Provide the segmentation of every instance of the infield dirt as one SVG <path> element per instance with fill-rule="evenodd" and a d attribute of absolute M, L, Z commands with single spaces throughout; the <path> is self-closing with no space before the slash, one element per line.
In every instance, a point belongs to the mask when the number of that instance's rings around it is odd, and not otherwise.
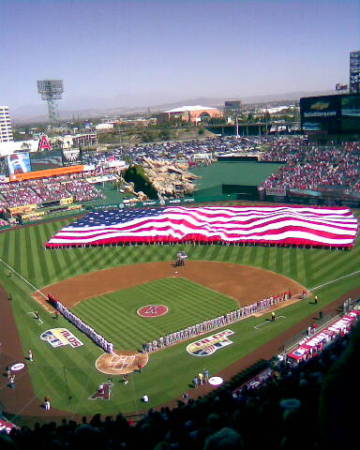
<path fill-rule="evenodd" d="M 188 261 L 185 266 L 177 267 L 168 262 L 161 262 L 124 266 L 84 274 L 43 288 L 42 294 L 51 294 L 69 308 L 86 299 L 129 288 L 159 279 L 175 277 L 183 277 L 233 298 L 243 306 L 264 298 L 290 291 L 294 297 L 307 290 L 297 282 L 277 273 L 254 267 L 235 264 L 205 261 Z M 45 307 L 49 308 L 41 294 L 35 292 L 34 297 Z"/>
<path fill-rule="evenodd" d="M 42 289 L 42 293 L 50 293 L 57 297 L 65 304 L 70 307 L 85 299 L 127 288 L 166 277 L 183 277 L 235 298 L 242 305 L 251 303 L 262 298 L 289 290 L 294 294 L 303 293 L 304 287 L 289 278 L 267 270 L 233 264 L 203 261 L 188 261 L 184 267 L 175 267 L 168 262 L 152 263 L 121 267 L 90 273 L 69 279 Z M 5 411 L 26 417 L 29 423 L 36 421 L 42 416 L 47 418 L 78 417 L 70 412 L 65 412 L 54 409 L 45 412 L 41 407 L 41 400 L 37 399 L 33 391 L 29 373 L 27 367 L 17 379 L 16 393 L 6 386 L 7 381 L 6 376 L 1 377 L 0 389 L 1 395 L 0 400 Z M 18 334 L 11 306 L 5 291 L 0 288 L 0 303 L 2 312 L 0 316 L 1 370 L 4 376 L 6 366 L 12 363 L 22 361 L 27 365 Z M 304 329 L 314 321 L 312 313 L 307 318 L 269 342 L 264 346 L 220 372 L 219 373 L 225 380 L 263 358 L 269 358 L 279 351 L 279 347 L 295 334 Z M 324 313 L 336 310 L 349 295 L 354 297 L 360 295 L 359 288 L 344 295 L 323 309 Z M 207 385 L 189 393 L 192 398 L 205 394 L 211 388 Z M 44 306 L 48 306 L 40 294 L 35 296 Z M 167 406 L 177 406 L 175 400 Z"/>
<path fill-rule="evenodd" d="M 0 385 L 0 404 L 5 412 L 11 413 L 26 418 L 26 423 L 31 424 L 43 420 L 47 421 L 52 420 L 61 421 L 64 417 L 79 420 L 82 418 L 71 412 L 60 411 L 54 408 L 46 412 L 41 406 L 41 400 L 37 399 L 33 391 L 30 376 L 26 368 L 17 379 L 15 393 L 7 385 L 5 370 L 9 364 L 22 361 L 27 364 L 21 345 L 10 302 L 4 289 L 0 285 L 0 304 L 2 313 L 0 317 L 0 340 L 1 344 L 0 361 L 0 367 L 2 374 Z M 226 380 L 260 360 L 270 358 L 278 352 L 282 345 L 295 335 L 315 322 L 312 312 L 308 317 L 270 341 L 265 345 L 225 369 L 220 371 L 216 375 L 222 376 Z M 349 297 L 356 298 L 360 297 L 360 288 L 346 293 L 323 309 L 324 314 L 337 311 L 342 305 L 345 299 Z M 201 396 L 213 389 L 209 384 L 189 392 L 191 399 Z M 165 405 L 173 408 L 177 405 L 178 398 Z"/>

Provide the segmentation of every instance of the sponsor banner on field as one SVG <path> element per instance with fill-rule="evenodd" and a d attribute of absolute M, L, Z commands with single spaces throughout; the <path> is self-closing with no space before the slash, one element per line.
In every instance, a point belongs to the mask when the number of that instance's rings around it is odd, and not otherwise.
<path fill-rule="evenodd" d="M 47 342 L 53 347 L 55 348 L 63 346 L 70 345 L 73 349 L 84 345 L 79 339 L 68 330 L 64 328 L 54 328 L 56 329 L 51 329 L 44 332 L 40 335 L 41 339 Z"/>
<path fill-rule="evenodd" d="M 227 337 L 234 334 L 233 330 L 228 329 L 212 335 L 211 335 L 187 345 L 186 350 L 190 355 L 203 357 L 204 356 L 208 356 L 214 353 L 218 350 L 230 345 L 234 343 Z"/>

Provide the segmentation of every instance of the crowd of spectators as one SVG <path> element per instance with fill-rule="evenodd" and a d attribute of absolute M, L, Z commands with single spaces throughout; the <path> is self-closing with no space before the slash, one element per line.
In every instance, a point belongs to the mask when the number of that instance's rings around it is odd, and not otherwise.
<path fill-rule="evenodd" d="M 318 145 L 304 136 L 262 136 L 236 137 L 237 136 L 211 138 L 181 142 L 170 142 L 151 144 L 144 144 L 127 147 L 122 146 L 106 152 L 83 152 L 83 163 L 94 168 L 90 172 L 47 179 L 26 181 L 18 183 L 0 183 L 0 207 L 11 207 L 55 201 L 68 197 L 74 197 L 76 201 L 82 202 L 101 197 L 101 193 L 88 183 L 84 178 L 114 173 L 117 169 L 109 166 L 111 161 L 118 160 L 130 161 L 136 164 L 141 164 L 145 158 L 173 160 L 183 160 L 192 164 L 202 160 L 215 161 L 217 156 L 229 154 L 256 155 L 263 161 L 279 161 L 285 163 L 279 170 L 266 179 L 262 186 L 266 189 L 281 189 L 321 190 L 329 187 L 341 189 L 345 193 L 360 192 L 360 142 L 346 142 L 342 144 L 331 143 L 327 145 Z"/>
<path fill-rule="evenodd" d="M 92 184 L 86 180 L 84 174 L 75 174 L 63 176 L 9 183 L 0 183 L 0 207 L 8 208 L 27 205 L 48 203 L 71 197 L 76 201 L 83 202 L 99 198 L 104 198 L 104 195 Z M 98 171 L 94 171 L 85 175 L 87 177 L 100 175 Z"/>
<path fill-rule="evenodd" d="M 282 136 L 268 135 L 261 136 L 235 137 L 237 136 L 209 138 L 202 140 L 195 140 L 183 142 L 170 142 L 151 144 L 144 144 L 128 147 L 120 147 L 101 155 L 91 153 L 82 155 L 88 163 L 95 165 L 105 163 L 109 158 L 130 160 L 135 163 L 141 164 L 145 158 L 187 161 L 192 165 L 199 155 L 211 160 L 215 162 L 217 155 L 238 154 L 250 156 L 257 155 L 261 161 L 274 161 L 287 163 L 263 183 L 264 188 L 276 188 L 281 187 L 305 190 L 310 189 L 314 190 L 325 187 L 339 187 L 350 192 L 360 192 L 360 142 L 330 143 L 326 145 L 319 145 L 309 140 L 307 136 L 294 135 Z"/>
<path fill-rule="evenodd" d="M 64 419 L 60 425 L 53 422 L 44 425 L 36 424 L 33 429 L 26 427 L 12 430 L 9 437 L 2 435 L 1 448 L 22 450 L 28 448 L 70 450 L 89 447 L 110 450 L 116 449 L 195 450 L 221 450 L 240 449 L 252 450 L 263 448 L 270 450 L 316 450 L 338 448 L 352 448 L 357 439 L 357 415 L 352 406 L 356 408 L 359 396 L 357 387 L 358 379 L 357 371 L 360 348 L 360 327 L 358 324 L 350 334 L 339 335 L 320 352 L 295 366 L 289 366 L 285 358 L 272 363 L 270 372 L 258 383 L 241 383 L 241 388 L 236 388 L 235 381 L 240 381 L 240 374 L 230 382 L 206 396 L 193 400 L 187 393 L 174 409 L 151 410 L 138 421 L 130 420 L 120 414 L 115 417 L 102 418 L 99 413 L 89 420 L 84 417 L 81 423 Z"/>
<path fill-rule="evenodd" d="M 102 154 L 98 154 L 91 152 L 83 152 L 83 162 L 96 165 L 103 163 L 112 158 L 130 160 L 136 164 L 141 164 L 145 158 L 173 160 L 177 161 L 182 159 L 186 161 L 192 161 L 196 155 L 203 155 L 207 154 L 210 158 L 214 155 L 230 153 L 243 152 L 249 153 L 258 151 L 260 147 L 264 142 L 273 141 L 273 137 L 238 137 L 233 136 L 225 137 L 218 137 L 199 140 L 195 140 L 180 142 L 168 142 L 162 143 L 142 144 L 131 146 L 122 146 Z"/>
<path fill-rule="evenodd" d="M 10 225 L 9 224 L 9 222 L 4 219 L 1 219 L 0 217 L 0 228 L 6 226 Z"/>
<path fill-rule="evenodd" d="M 37 204 L 42 202 L 42 200 L 38 193 L 35 190 L 28 186 L 27 182 L 22 183 L 15 183 L 17 184 L 9 183 L 4 183 L 0 184 L 0 193 L 2 197 L 4 206 L 7 207 L 15 207 L 23 205 Z"/>
<path fill-rule="evenodd" d="M 269 161 L 276 160 L 283 161 L 287 163 L 274 173 L 263 183 L 263 187 L 268 189 L 279 188 L 307 190 L 321 190 L 329 187 L 341 189 L 346 193 L 356 192 L 360 192 L 360 143 L 356 142 L 349 142 L 342 144 L 336 144 L 324 146 L 319 146 L 309 142 L 303 137 L 293 137 L 286 139 L 280 139 L 277 146 L 270 146 L 262 157 L 263 160 Z"/>

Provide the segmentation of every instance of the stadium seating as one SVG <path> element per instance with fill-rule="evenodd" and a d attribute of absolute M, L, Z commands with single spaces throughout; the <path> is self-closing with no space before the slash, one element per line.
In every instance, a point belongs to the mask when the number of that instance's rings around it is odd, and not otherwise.
<path fill-rule="evenodd" d="M 357 439 L 356 414 L 352 415 L 352 408 L 359 396 L 357 388 L 360 330 L 359 323 L 350 334 L 339 335 L 318 354 L 294 366 L 289 366 L 285 359 L 279 362 L 272 362 L 271 375 L 255 386 L 245 382 L 239 390 L 233 387 L 243 379 L 240 375 L 205 397 L 193 400 L 184 395 L 185 401 L 178 401 L 178 407 L 173 409 L 163 408 L 159 411 L 151 410 L 136 422 L 121 415 L 103 418 L 98 414 L 88 420 L 85 416 L 81 423 L 65 419 L 57 426 L 54 421 L 44 425 L 36 424 L 33 429 L 26 427 L 12 430 L 10 437 L 1 436 L 0 445 L 10 449 L 45 448 L 70 449 L 90 447 L 100 449 L 185 449 L 189 450 L 238 449 L 254 450 L 259 448 L 291 450 L 342 448 L 350 448 L 353 439 Z"/>

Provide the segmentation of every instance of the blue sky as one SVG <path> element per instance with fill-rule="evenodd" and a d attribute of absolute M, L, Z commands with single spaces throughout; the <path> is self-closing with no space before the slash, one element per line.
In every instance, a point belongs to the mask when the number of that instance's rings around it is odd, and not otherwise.
<path fill-rule="evenodd" d="M 253 95 L 272 94 L 302 90 L 311 91 L 332 89 L 336 82 L 348 82 L 349 51 L 360 49 L 360 2 L 349 0 L 277 0 L 237 0 L 131 0 L 0 0 L 1 58 L 3 68 L 0 72 L 0 104 L 7 104 L 13 109 L 26 105 L 38 105 L 42 103 L 36 91 L 36 79 L 57 78 L 64 80 L 65 90 L 63 104 L 69 107 L 89 107 L 105 101 L 111 106 L 158 104 L 164 102 L 204 96 L 209 97 L 240 98 Z"/>

